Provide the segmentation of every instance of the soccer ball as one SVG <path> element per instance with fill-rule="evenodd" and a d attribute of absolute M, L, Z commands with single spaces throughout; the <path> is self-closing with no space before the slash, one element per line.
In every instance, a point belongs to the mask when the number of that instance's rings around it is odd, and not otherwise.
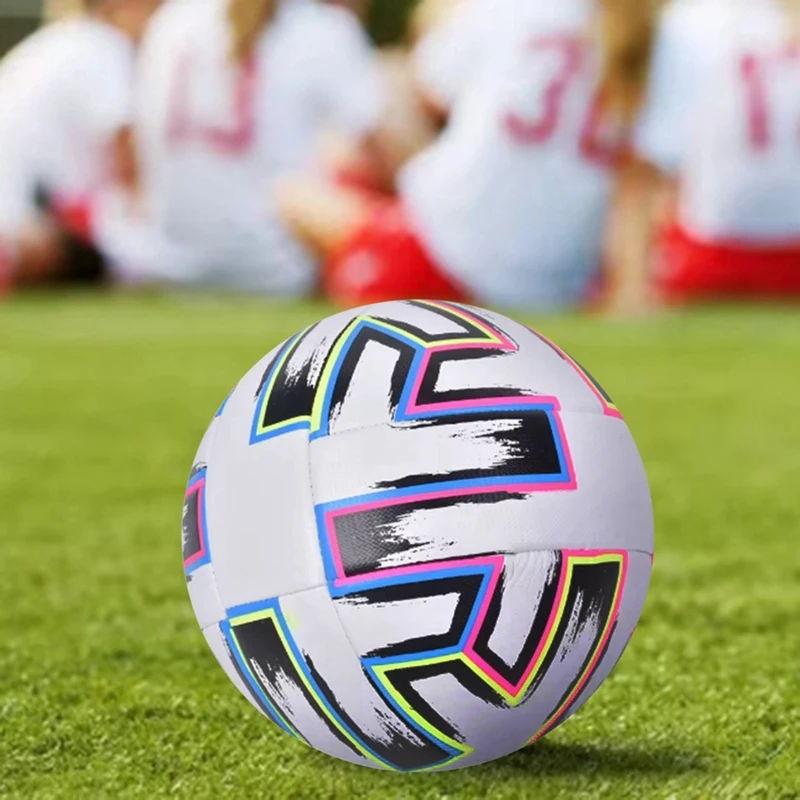
<path fill-rule="evenodd" d="M 333 316 L 288 339 L 247 374 L 219 410 L 201 444 L 186 493 L 183 517 L 183 557 L 191 600 L 206 641 L 230 679 L 250 702 L 286 733 L 333 756 L 366 766 L 403 771 L 453 769 L 496 759 L 538 739 L 566 720 L 595 692 L 622 655 L 640 615 L 650 578 L 654 524 L 646 475 L 630 432 L 610 398 L 577 362 L 542 335 L 495 313 L 443 302 L 413 301 L 376 305 Z"/>

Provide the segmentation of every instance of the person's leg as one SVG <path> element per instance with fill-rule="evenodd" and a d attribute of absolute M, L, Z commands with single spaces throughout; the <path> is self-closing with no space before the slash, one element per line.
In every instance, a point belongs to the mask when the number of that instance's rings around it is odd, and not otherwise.
<path fill-rule="evenodd" d="M 6 248 L 0 240 L 0 299 L 9 294 L 12 287 L 12 271 L 13 265 L 9 254 Z"/>
<path fill-rule="evenodd" d="M 425 108 L 414 73 L 412 59 L 408 51 L 399 48 L 382 51 L 380 57 L 387 87 L 388 99 L 382 124 L 381 134 L 389 163 L 395 174 L 412 158 L 435 142 L 439 134 L 439 130 Z"/>
<path fill-rule="evenodd" d="M 715 249 L 697 241 L 691 237 L 677 223 L 672 223 L 660 233 L 656 247 L 656 262 L 655 279 L 661 299 L 671 305 L 681 305 L 710 299 L 723 290 L 730 291 L 730 284 L 736 278 L 727 271 L 723 260 Z"/>
<path fill-rule="evenodd" d="M 468 293 L 435 260 L 418 234 L 400 200 L 376 205 L 366 220 L 326 262 L 323 274 L 323 288 L 327 297 L 340 305 L 355 306 L 396 300 L 425 299 L 464 301 L 469 300 Z"/>
<path fill-rule="evenodd" d="M 94 241 L 94 198 L 87 197 L 68 200 L 56 197 L 40 189 L 37 193 L 38 216 L 36 225 L 32 226 L 28 249 L 35 254 L 46 244 L 48 254 L 47 269 L 34 272 L 28 267 L 21 270 L 22 280 L 30 285 L 56 286 L 97 284 L 105 282 L 108 274 L 106 260 Z"/>
<path fill-rule="evenodd" d="M 296 177 L 282 181 L 276 188 L 275 197 L 279 215 L 287 227 L 299 241 L 324 260 L 337 251 L 368 217 L 371 205 L 370 201 L 364 193 L 323 180 L 310 177 Z"/>
<path fill-rule="evenodd" d="M 325 295 L 338 304 L 350 306 L 405 299 L 434 299 L 458 301 L 468 300 L 468 293 L 438 265 L 417 234 L 399 200 L 377 200 L 364 193 L 355 192 L 312 179 L 285 181 L 278 191 L 278 204 L 285 223 L 297 238 L 318 254 L 322 262 L 322 284 Z"/>
<path fill-rule="evenodd" d="M 6 281 L 16 286 L 34 284 L 47 280 L 58 272 L 62 253 L 57 230 L 40 208 L 35 184 L 31 177 L 33 173 L 12 143 L 4 142 L 0 171 L 0 239 L 3 244 L 3 259 L 6 265 Z"/>
<path fill-rule="evenodd" d="M 16 256 L 10 270 L 13 285 L 28 288 L 64 286 L 72 284 L 83 285 L 103 283 L 107 274 L 105 260 L 93 243 L 55 225 L 45 223 L 27 229 L 21 233 L 16 249 Z"/>

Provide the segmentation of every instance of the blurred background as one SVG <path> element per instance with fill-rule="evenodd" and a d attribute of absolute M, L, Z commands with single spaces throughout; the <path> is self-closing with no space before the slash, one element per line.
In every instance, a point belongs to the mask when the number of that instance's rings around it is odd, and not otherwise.
<path fill-rule="evenodd" d="M 169 0 L 155 30 L 144 25 L 151 0 L 96 0 L 90 12 L 144 40 L 138 117 L 131 127 L 131 43 L 87 29 L 31 40 L 43 17 L 61 17 L 69 3 L 0 0 L 0 54 L 24 40 L 37 46 L 0 69 L 0 797 L 128 797 L 445 798 L 797 797 L 800 784 L 800 626 L 800 500 L 800 3 L 795 0 L 672 0 L 664 14 L 646 0 L 463 0 L 481 13 L 441 27 L 436 1 L 409 27 L 412 0 L 350 3 L 365 18 L 374 52 L 354 18 L 330 17 L 286 30 L 277 106 L 255 111 L 254 48 L 270 7 L 259 0 L 224 0 L 240 36 L 221 38 L 201 10 L 223 0 Z M 622 410 L 648 469 L 658 524 L 653 583 L 641 624 L 621 665 L 585 709 L 532 749 L 466 774 L 390 777 L 331 762 L 272 729 L 234 692 L 204 644 L 187 598 L 177 530 L 187 474 L 209 420 L 241 376 L 287 337 L 343 307 L 370 301 L 377 286 L 383 299 L 423 295 L 499 308 L 547 335 L 593 372 Z M 337 122 L 318 148 L 292 98 L 307 90 L 311 118 L 322 107 Z M 269 182 L 285 226 L 252 176 L 312 162 L 300 180 Z M 162 215 L 168 236 L 141 221 L 145 211 Z M 374 137 L 380 118 L 393 137 Z M 265 139 L 252 122 L 263 111 Z M 36 170 L 22 175 L 33 152 Z"/>
<path fill-rule="evenodd" d="M 42 16 L 42 3 L 35 0 L 4 0 L 0 5 L 0 53 L 4 54 L 16 43 L 37 28 Z"/>
<path fill-rule="evenodd" d="M 5 54 L 11 47 L 36 29 L 42 20 L 46 4 L 41 0 L 0 0 L 0 54 Z M 399 41 L 405 33 L 407 17 L 413 5 L 413 0 L 375 0 L 368 12 L 367 25 L 375 42 L 382 45 Z M 57 7 L 58 3 L 53 1 L 48 7 Z"/>

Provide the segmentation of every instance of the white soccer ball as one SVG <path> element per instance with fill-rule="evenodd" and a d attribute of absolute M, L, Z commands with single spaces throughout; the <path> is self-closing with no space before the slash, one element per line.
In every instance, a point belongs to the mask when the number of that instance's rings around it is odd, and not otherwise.
<path fill-rule="evenodd" d="M 546 338 L 496 313 L 451 304 L 416 301 L 377 305 L 333 316 L 286 341 L 246 375 L 217 414 L 200 446 L 186 495 L 183 522 L 183 555 L 191 600 L 206 641 L 229 678 L 260 711 L 289 734 L 333 756 L 366 766 L 403 771 L 459 768 L 501 757 L 545 735 L 579 708 L 607 677 L 630 639 L 645 600 L 653 553 L 653 517 L 646 475 L 629 430 L 610 399 L 581 366 Z"/>

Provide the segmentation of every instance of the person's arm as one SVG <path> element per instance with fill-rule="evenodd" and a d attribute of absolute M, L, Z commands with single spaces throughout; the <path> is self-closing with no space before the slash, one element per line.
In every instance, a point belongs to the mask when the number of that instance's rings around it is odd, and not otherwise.
<path fill-rule="evenodd" d="M 393 185 L 395 177 L 407 162 L 434 142 L 439 132 L 439 127 L 433 123 L 420 99 L 408 54 L 404 50 L 381 51 L 380 58 L 388 100 L 385 104 L 376 144 L 379 148 L 388 179 Z"/>
<path fill-rule="evenodd" d="M 657 306 L 657 297 L 652 280 L 653 246 L 668 194 L 669 181 L 663 172 L 649 162 L 639 159 L 632 159 L 621 171 L 612 209 L 607 247 L 607 259 L 612 268 L 609 276 L 606 311 L 612 315 L 633 316 L 645 314 Z"/>
<path fill-rule="evenodd" d="M 421 103 L 434 124 L 441 128 L 445 125 L 458 95 L 469 82 L 476 68 L 481 66 L 482 52 L 489 41 L 489 33 L 496 24 L 495 15 L 502 12 L 489 0 L 440 0 L 430 4 L 436 11 L 418 31 L 419 40 L 415 44 L 412 55 L 414 81 Z"/>
<path fill-rule="evenodd" d="M 284 179 L 275 186 L 273 201 L 284 224 L 298 240 L 323 260 L 329 257 L 339 249 L 368 217 L 370 207 L 362 194 L 311 176 L 293 176 Z"/>
<path fill-rule="evenodd" d="M 107 42 L 104 50 L 93 58 L 87 57 L 80 66 L 72 80 L 73 105 L 83 117 L 83 123 L 93 140 L 105 148 L 104 181 L 114 183 L 126 189 L 134 189 L 138 182 L 138 172 L 132 127 L 133 119 L 133 98 L 135 82 L 134 57 L 133 50 L 123 46 L 112 46 Z"/>
<path fill-rule="evenodd" d="M 633 153 L 621 170 L 613 201 L 607 244 L 608 284 L 607 309 L 611 314 L 634 315 L 645 313 L 657 304 L 658 298 L 653 284 L 654 248 L 662 221 L 672 205 L 675 176 L 679 174 L 688 143 L 695 84 L 697 80 L 694 40 L 695 27 L 692 16 L 679 9 L 676 13 L 666 12 L 656 43 L 647 95 L 633 137 Z"/>
<path fill-rule="evenodd" d="M 134 129 L 132 125 L 125 125 L 119 129 L 113 137 L 111 161 L 111 176 L 114 183 L 127 192 L 134 196 L 138 195 L 140 187 L 140 174 L 137 149 Z"/>

